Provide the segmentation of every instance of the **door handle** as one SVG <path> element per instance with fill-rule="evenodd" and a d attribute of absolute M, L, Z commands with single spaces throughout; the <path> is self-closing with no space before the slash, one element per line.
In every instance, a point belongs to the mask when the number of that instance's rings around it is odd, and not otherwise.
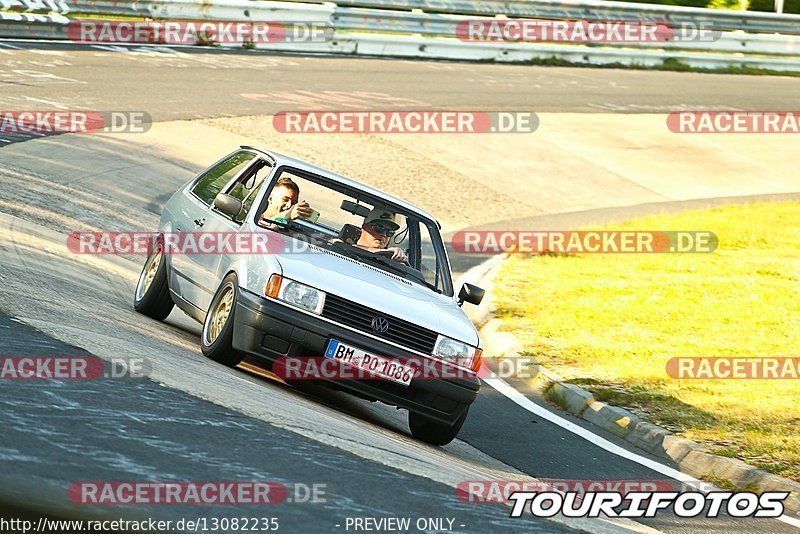
<path fill-rule="evenodd" d="M 194 220 L 194 222 L 195 226 L 199 227 L 203 227 L 205 222 L 205 218 L 201 219 L 198 219 Z"/>

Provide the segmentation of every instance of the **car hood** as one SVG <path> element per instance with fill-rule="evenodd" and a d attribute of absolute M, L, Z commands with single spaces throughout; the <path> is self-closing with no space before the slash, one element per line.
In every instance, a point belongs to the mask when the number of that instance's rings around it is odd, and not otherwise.
<path fill-rule="evenodd" d="M 287 253 L 276 255 L 284 276 L 381 312 L 410 322 L 457 340 L 477 347 L 479 341 L 477 331 L 472 323 L 453 298 L 433 292 L 428 288 L 395 275 L 329 251 L 315 248 L 321 252 Z"/>

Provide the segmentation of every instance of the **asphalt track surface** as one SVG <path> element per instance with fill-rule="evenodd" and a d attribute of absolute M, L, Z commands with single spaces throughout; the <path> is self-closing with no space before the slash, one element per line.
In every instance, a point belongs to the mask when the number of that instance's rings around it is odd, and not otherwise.
<path fill-rule="evenodd" d="M 735 109 L 758 110 L 794 109 L 800 88 L 800 77 L 746 76 L 585 68 L 555 68 L 490 64 L 262 54 L 256 51 L 228 51 L 190 47 L 143 47 L 100 45 L 86 47 L 72 44 L 5 41 L 0 44 L 0 108 L 5 109 L 48 109 L 52 103 L 76 109 L 111 110 L 147 110 L 155 121 L 274 113 L 282 110 L 346 108 L 401 109 L 416 106 L 437 109 L 468 109 L 549 112 L 607 112 L 644 113 L 699 109 Z M 391 94 L 393 99 L 369 99 L 369 93 Z"/>
<path fill-rule="evenodd" d="M 68 486 L 77 480 L 117 480 L 122 471 L 132 478 L 153 477 L 161 481 L 260 480 L 284 483 L 288 489 L 287 502 L 264 507 L 227 505 L 183 507 L 165 514 L 157 505 L 144 505 L 135 509 L 138 515 L 170 518 L 229 517 L 276 517 L 282 530 L 299 533 L 313 526 L 332 531 L 346 524 L 347 517 L 398 516 L 412 510 L 415 517 L 458 518 L 454 529 L 484 532 L 498 527 L 510 532 L 566 532 L 570 530 L 545 521 L 519 521 L 508 518 L 503 507 L 486 505 L 481 507 L 461 502 L 441 484 L 380 465 L 242 415 L 174 389 L 165 388 L 150 380 L 130 378 L 107 381 L 66 381 L 45 389 L 35 382 L 20 381 L 4 390 L 1 423 L 5 429 L 4 442 L 23 452 L 18 458 L 5 458 L 4 477 L 34 481 L 43 488 Z M 2 347 L 5 354 L 82 356 L 87 352 L 46 336 L 30 327 L 0 316 L 0 329 L 12 339 Z M 306 488 L 322 484 L 325 502 L 305 502 L 309 495 Z M 390 500 L 384 489 L 392 488 Z M 16 495 L 18 502 L 27 497 Z M 15 497 L 13 490 L 5 495 Z"/>
<path fill-rule="evenodd" d="M 502 478 L 512 474 L 541 478 L 587 480 L 672 480 L 633 459 L 656 459 L 581 421 L 566 416 L 529 394 L 531 402 L 626 450 L 627 457 L 619 456 L 521 407 L 493 388 L 484 386 L 457 441 L 441 450 L 426 446 L 409 437 L 403 414 L 391 408 L 325 390 L 296 391 L 248 367 L 230 371 L 202 358 L 196 343 L 199 326 L 176 312 L 162 325 L 131 312 L 132 284 L 114 273 L 139 271 L 135 263 L 121 257 L 106 265 L 92 262 L 75 270 L 44 248 L 23 246 L 18 238 L 39 231 L 6 216 L 3 226 L 13 231 L 0 238 L 0 355 L 84 354 L 105 350 L 147 357 L 155 365 L 150 378 L 85 382 L 2 381 L 0 454 L 3 498 L 35 504 L 38 496 L 68 514 L 85 512 L 66 501 L 66 487 L 79 480 L 269 480 L 292 484 L 326 483 L 326 503 L 286 503 L 256 514 L 278 516 L 284 531 L 345 532 L 338 524 L 349 516 L 451 517 L 460 533 L 492 530 L 560 532 L 565 524 L 529 518 L 510 520 L 504 507 L 461 503 L 452 486 L 460 480 Z M 265 114 L 290 108 L 299 93 L 305 99 L 294 104 L 329 106 L 356 92 L 391 93 L 398 100 L 373 102 L 372 108 L 407 107 L 412 100 L 433 108 L 530 109 L 537 111 L 662 111 L 714 106 L 727 109 L 785 109 L 795 105 L 800 79 L 584 69 L 552 69 L 514 66 L 289 56 L 208 50 L 106 48 L 0 42 L 0 108 L 148 110 L 154 120 Z M 666 532 L 787 532 L 794 529 L 774 520 L 684 519 L 665 514 L 639 523 Z M 126 509 L 119 512 L 173 519 L 194 516 L 253 516 L 241 507 L 162 507 Z M 135 207 L 149 213 L 155 225 L 160 207 L 151 202 Z M 63 296 L 63 304 L 35 294 L 35 288 Z M 585 214 L 566 215 L 561 222 L 582 224 Z M 594 215 L 593 222 L 620 217 L 618 212 Z M 49 199 L 28 195 L 30 204 L 46 206 Z M 172 190 L 152 191 L 153 198 L 165 198 Z M 42 332 L 11 318 L 24 317 Z M 571 525 L 591 531 L 596 527 L 572 521 Z M 119 511 L 105 509 L 91 513 L 115 514 Z M 112 198 L 110 208 L 125 206 Z M 469 266 L 456 260 L 458 271 Z M 41 331 L 57 332 L 59 340 Z M 0 211 L 15 215 L 7 206 Z"/>

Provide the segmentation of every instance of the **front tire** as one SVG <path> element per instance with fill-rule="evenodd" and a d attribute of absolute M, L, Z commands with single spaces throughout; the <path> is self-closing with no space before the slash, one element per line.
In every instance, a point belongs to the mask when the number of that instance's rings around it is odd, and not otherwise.
<path fill-rule="evenodd" d="M 158 243 L 156 248 L 147 259 L 141 273 L 135 290 L 134 301 L 134 307 L 136 311 L 157 320 L 163 320 L 168 316 L 174 307 L 174 303 L 171 298 L 167 280 L 166 261 L 163 251 L 163 243 Z"/>
<path fill-rule="evenodd" d="M 232 273 L 224 278 L 212 300 L 205 318 L 201 335 L 201 349 L 204 355 L 214 361 L 230 367 L 235 367 L 244 359 L 245 354 L 232 349 L 234 314 L 239 290 L 236 275 Z"/>
<path fill-rule="evenodd" d="M 449 444 L 457 435 L 461 429 L 466 419 L 469 409 L 467 408 L 462 415 L 452 426 L 438 422 L 419 414 L 413 412 L 409 412 L 408 422 L 411 433 L 415 438 L 435 446 L 441 446 Z"/>

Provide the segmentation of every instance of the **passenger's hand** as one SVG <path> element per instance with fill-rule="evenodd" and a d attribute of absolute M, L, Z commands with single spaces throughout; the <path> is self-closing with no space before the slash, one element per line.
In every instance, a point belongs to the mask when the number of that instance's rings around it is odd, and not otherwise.
<path fill-rule="evenodd" d="M 314 211 L 304 199 L 296 204 L 289 210 L 288 214 L 287 219 L 305 219 L 311 216 Z"/>

